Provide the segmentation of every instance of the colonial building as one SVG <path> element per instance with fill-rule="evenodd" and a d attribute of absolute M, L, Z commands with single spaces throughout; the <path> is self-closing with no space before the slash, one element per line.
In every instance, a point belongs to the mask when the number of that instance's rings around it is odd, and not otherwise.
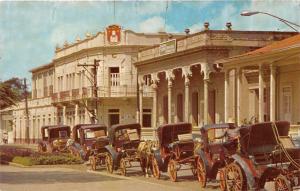
<path fill-rule="evenodd" d="M 225 73 L 221 70 L 222 66 L 216 62 L 218 60 L 246 53 L 262 47 L 274 42 L 287 38 L 298 33 L 282 32 L 252 31 L 237 31 L 231 30 L 231 24 L 227 22 L 227 30 L 209 30 L 208 23 L 205 23 L 205 29 L 201 32 L 189 35 L 176 40 L 172 40 L 152 47 L 141 50 L 138 55 L 138 61 L 134 63 L 138 70 L 140 123 L 143 123 L 143 113 L 152 103 L 152 127 L 156 127 L 161 124 L 179 122 L 191 122 L 195 128 L 205 124 L 226 122 L 233 119 L 238 124 L 256 117 L 256 111 L 248 112 L 246 107 L 242 116 L 236 109 L 241 108 L 246 104 L 251 105 L 248 97 L 244 96 L 249 88 L 254 90 L 256 87 L 251 87 L 239 85 L 239 96 L 235 97 L 227 92 L 237 92 L 237 87 L 227 85 L 224 81 L 235 85 L 235 74 L 230 70 Z M 153 90 L 153 97 L 144 97 L 144 91 L 146 91 L 151 87 Z M 269 120 L 268 107 L 262 107 L 266 116 L 261 120 Z M 266 105 L 268 101 L 267 97 L 262 101 L 262 105 Z"/>
<path fill-rule="evenodd" d="M 290 134 L 300 134 L 300 48 L 300 36 L 299 34 L 248 53 L 217 61 L 222 65 L 222 69 L 225 74 L 225 86 L 228 89 L 236 88 L 235 92 L 229 91 L 225 91 L 225 116 L 236 116 L 238 123 L 243 119 L 255 116 L 259 122 L 267 121 L 284 120 L 290 121 L 292 125 Z M 232 72 L 234 75 L 234 80 L 230 80 Z M 229 101 L 233 99 L 235 101 Z"/>
<path fill-rule="evenodd" d="M 77 38 L 75 42 L 71 43 L 65 42 L 62 47 L 56 47 L 55 55 L 51 63 L 32 69 L 32 99 L 28 100 L 29 112 L 29 135 L 31 142 L 35 142 L 41 138 L 40 128 L 44 125 L 64 124 L 72 126 L 79 123 L 91 123 L 91 119 L 97 110 L 96 117 L 98 123 L 103 123 L 109 126 L 119 123 L 129 123 L 136 122 L 136 113 L 137 101 L 136 97 L 137 89 L 137 73 L 133 63 L 136 59 L 139 50 L 165 41 L 171 38 L 177 38 L 183 36 L 179 34 L 170 34 L 164 33 L 150 34 L 138 33 L 128 30 L 124 30 L 119 26 L 113 25 L 107 27 L 104 32 L 100 32 L 95 35 L 87 34 L 84 39 Z M 0 112 L 11 112 L 13 120 L 3 117 L 1 125 L 8 125 L 7 120 L 11 120 L 13 129 L 14 138 L 16 142 L 21 142 L 25 141 L 26 127 L 25 102 L 20 102 L 16 107 L 8 108 Z M 151 107 L 150 103 L 144 102 L 145 109 L 149 108 L 148 113 L 145 111 L 145 118 L 151 118 Z M 150 88 L 144 91 L 144 97 L 151 96 L 152 92 Z M 144 123 L 144 127 L 152 126 L 149 122 Z"/>

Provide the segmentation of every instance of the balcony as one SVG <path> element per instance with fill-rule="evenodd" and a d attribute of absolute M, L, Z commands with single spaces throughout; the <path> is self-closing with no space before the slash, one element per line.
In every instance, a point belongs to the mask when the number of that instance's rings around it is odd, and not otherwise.
<path fill-rule="evenodd" d="M 53 103 L 54 102 L 58 102 L 58 93 L 53 93 L 51 97 Z"/>
<path fill-rule="evenodd" d="M 60 102 L 61 100 L 62 102 L 65 101 L 69 101 L 70 97 L 70 91 L 63 91 L 59 93 Z"/>
<path fill-rule="evenodd" d="M 80 97 L 80 93 L 79 89 L 72 89 L 71 94 L 72 92 L 72 99 L 79 99 Z"/>

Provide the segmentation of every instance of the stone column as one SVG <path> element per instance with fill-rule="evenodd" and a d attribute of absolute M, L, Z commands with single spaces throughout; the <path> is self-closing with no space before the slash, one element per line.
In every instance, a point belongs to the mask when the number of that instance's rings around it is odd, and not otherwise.
<path fill-rule="evenodd" d="M 140 83 L 139 86 L 139 122 L 142 127 L 143 125 L 143 83 Z"/>
<path fill-rule="evenodd" d="M 209 110 L 208 95 L 208 90 L 209 92 L 208 87 L 209 79 L 204 79 L 204 110 L 203 108 L 204 116 L 204 125 L 209 124 L 209 113 L 208 115 Z"/>
<path fill-rule="evenodd" d="M 264 88 L 263 71 L 263 67 L 261 63 L 259 66 L 259 102 L 258 100 L 259 106 L 259 122 L 263 122 L 264 120 Z"/>
<path fill-rule="evenodd" d="M 224 122 L 226 123 L 228 121 L 229 113 L 229 105 L 228 101 L 229 95 L 229 81 L 228 77 L 229 73 L 229 70 L 225 70 L 224 77 L 224 82 L 225 80 L 224 87 Z"/>
<path fill-rule="evenodd" d="M 63 124 L 66 125 L 67 125 L 66 111 L 66 106 L 63 106 Z"/>
<path fill-rule="evenodd" d="M 185 122 L 189 122 L 189 115 L 190 111 L 189 104 L 190 104 L 189 99 L 189 97 L 190 93 L 189 95 L 190 80 L 188 75 L 185 75 L 185 95 L 184 100 L 185 98 L 184 112 L 185 116 L 184 114 L 184 120 Z"/>
<path fill-rule="evenodd" d="M 78 114 L 79 114 L 78 110 L 79 110 L 78 104 L 75 104 L 75 123 L 74 121 L 75 125 L 79 124 L 79 118 Z"/>
<path fill-rule="evenodd" d="M 275 121 L 276 119 L 276 67 L 274 65 L 270 65 L 270 121 Z"/>
<path fill-rule="evenodd" d="M 237 100 L 236 109 L 237 116 L 236 121 L 238 126 L 240 126 L 242 121 L 241 116 L 241 107 L 242 97 L 241 93 L 242 81 L 242 72 L 241 68 L 237 67 L 239 68 L 236 68 L 236 72 L 237 78 L 236 77 L 237 83 L 236 81 L 237 87 L 237 91 L 236 91 L 237 93 L 236 102 Z"/>
<path fill-rule="evenodd" d="M 172 123 L 172 89 L 173 83 L 171 78 L 168 78 L 168 123 Z"/>
<path fill-rule="evenodd" d="M 152 84 L 153 92 L 153 99 L 152 114 L 152 126 L 153 128 L 157 128 L 157 84 L 155 83 Z"/>

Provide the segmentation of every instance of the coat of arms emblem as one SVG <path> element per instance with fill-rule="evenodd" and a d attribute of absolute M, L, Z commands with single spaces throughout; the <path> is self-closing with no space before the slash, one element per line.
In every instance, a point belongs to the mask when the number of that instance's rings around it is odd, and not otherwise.
<path fill-rule="evenodd" d="M 117 25 L 111 25 L 107 27 L 106 30 L 107 36 L 107 40 L 110 42 L 108 43 L 115 44 L 116 44 L 120 42 L 121 38 L 121 27 Z"/>

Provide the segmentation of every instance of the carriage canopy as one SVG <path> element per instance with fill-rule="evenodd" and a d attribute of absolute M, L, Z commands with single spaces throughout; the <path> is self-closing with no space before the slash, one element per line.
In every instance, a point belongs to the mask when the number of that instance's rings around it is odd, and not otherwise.
<path fill-rule="evenodd" d="M 162 125 L 158 127 L 157 132 L 159 143 L 160 145 L 164 145 L 169 144 L 178 140 L 178 135 L 192 133 L 192 125 L 189 123 L 173 123 L 175 124 L 170 124 Z"/>
<path fill-rule="evenodd" d="M 137 135 L 139 140 L 141 136 L 141 125 L 138 123 L 133 123 L 131 124 L 120 124 L 114 125 L 110 128 L 109 128 L 108 132 L 108 136 L 110 141 L 110 143 L 114 145 L 114 144 L 117 140 L 116 139 L 116 134 L 120 134 L 120 135 L 124 133 L 128 134 L 129 133 L 130 135 L 130 132 L 135 132 Z"/>

